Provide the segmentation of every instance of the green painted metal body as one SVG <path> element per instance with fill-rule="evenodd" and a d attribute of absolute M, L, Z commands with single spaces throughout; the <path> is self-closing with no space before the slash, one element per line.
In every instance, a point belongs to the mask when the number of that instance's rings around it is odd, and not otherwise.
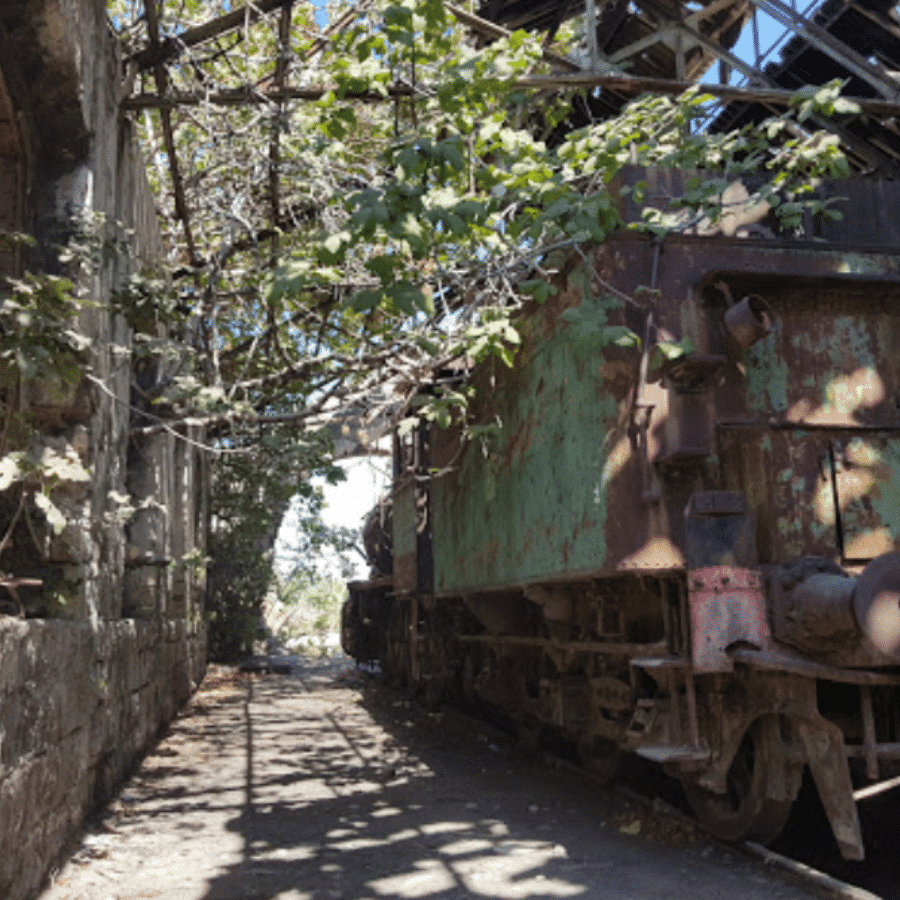
<path fill-rule="evenodd" d="M 729 240 L 680 239 L 667 243 L 660 268 L 660 297 L 653 312 L 658 326 L 676 338 L 689 337 L 697 356 L 723 362 L 706 391 L 686 393 L 667 377 L 640 389 L 653 408 L 643 439 L 634 406 L 640 353 L 578 342 L 561 314 L 584 300 L 580 283 L 562 281 L 560 295 L 548 305 L 529 308 L 518 323 L 524 343 L 511 370 L 492 360 L 475 372 L 475 422 L 500 425 L 495 435 L 460 448 L 457 432 L 435 432 L 431 439 L 435 470 L 453 459 L 448 471 L 430 481 L 428 503 L 433 545 L 433 593 L 450 595 L 634 571 L 659 572 L 683 569 L 683 515 L 691 492 L 727 488 L 747 495 L 756 521 L 761 564 L 778 564 L 815 552 L 852 565 L 900 544 L 897 468 L 900 463 L 900 291 L 898 258 L 880 251 L 839 252 L 831 248 Z M 708 286 L 724 277 L 735 291 L 764 293 L 777 312 L 774 332 L 743 352 L 721 328 L 722 309 L 710 302 Z M 597 250 L 595 268 L 608 284 L 630 295 L 651 276 L 653 249 L 648 241 L 622 237 Z"/>
<path fill-rule="evenodd" d="M 436 592 L 466 590 L 545 579 L 562 574 L 601 569 L 607 556 L 606 529 L 608 487 L 615 468 L 610 452 L 616 436 L 619 405 L 604 383 L 602 354 L 573 345 L 561 321 L 548 321 L 539 309 L 521 324 L 526 338 L 514 370 L 478 373 L 477 390 L 489 396 L 491 410 L 484 418 L 489 422 L 494 417 L 502 426 L 486 452 L 474 444 L 464 452 L 459 468 L 432 482 L 434 556 Z"/>

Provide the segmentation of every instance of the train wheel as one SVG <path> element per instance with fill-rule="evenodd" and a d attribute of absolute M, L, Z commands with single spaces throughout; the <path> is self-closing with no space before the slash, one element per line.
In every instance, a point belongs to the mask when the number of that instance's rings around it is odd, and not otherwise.
<path fill-rule="evenodd" d="M 617 774 L 624 754 L 622 750 L 611 740 L 597 736 L 581 740 L 578 745 L 578 752 L 583 766 L 590 773 L 591 777 L 602 784 L 606 784 L 614 779 Z"/>
<path fill-rule="evenodd" d="M 539 748 L 543 731 L 543 726 L 539 719 L 534 714 L 523 714 L 514 720 L 516 737 L 517 742 L 523 747 L 532 750 Z"/>
<path fill-rule="evenodd" d="M 391 687 L 401 690 L 407 687 L 409 678 L 409 667 L 405 645 L 398 642 L 391 642 L 388 646 L 385 656 L 382 662 L 382 669 L 386 681 Z"/>
<path fill-rule="evenodd" d="M 728 841 L 751 840 L 766 844 L 775 839 L 784 827 L 800 785 L 802 769 L 788 760 L 777 717 L 772 716 L 757 720 L 747 730 L 727 775 L 727 791 L 723 794 L 715 793 L 689 780 L 682 780 L 686 795 L 696 815 L 716 836 Z"/>

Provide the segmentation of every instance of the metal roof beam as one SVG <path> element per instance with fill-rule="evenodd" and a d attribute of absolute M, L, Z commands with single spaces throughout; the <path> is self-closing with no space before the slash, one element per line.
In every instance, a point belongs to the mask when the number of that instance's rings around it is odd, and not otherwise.
<path fill-rule="evenodd" d="M 870 62 L 822 27 L 801 16 L 780 0 L 749 0 L 756 6 L 777 21 L 789 28 L 809 43 L 869 84 L 887 98 L 895 98 L 900 92 L 900 84 L 893 80 L 882 66 Z"/>
<path fill-rule="evenodd" d="M 506 28 L 466 10 L 452 3 L 445 2 L 444 7 L 459 21 L 485 37 L 496 39 L 508 38 L 512 32 Z M 583 71 L 582 66 L 568 57 L 545 48 L 542 53 L 543 60 L 575 72 Z"/>
<path fill-rule="evenodd" d="M 245 5 L 195 27 L 187 29 L 174 37 L 168 37 L 162 41 L 151 41 L 150 45 L 139 51 L 131 57 L 140 69 L 149 69 L 180 55 L 184 49 L 204 43 L 237 28 L 242 27 L 247 20 L 255 21 L 270 12 L 294 0 L 256 0 L 256 2 Z M 151 14 L 148 11 L 148 21 Z"/>

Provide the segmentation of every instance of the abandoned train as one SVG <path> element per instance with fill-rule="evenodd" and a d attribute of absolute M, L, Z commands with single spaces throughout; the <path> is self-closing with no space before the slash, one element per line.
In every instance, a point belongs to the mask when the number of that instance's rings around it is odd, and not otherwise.
<path fill-rule="evenodd" d="M 344 648 L 360 660 L 379 660 L 386 675 L 415 684 L 435 699 L 456 691 L 502 711 L 525 734 L 552 727 L 566 737 L 597 772 L 612 771 L 619 753 L 629 751 L 657 761 L 679 778 L 698 817 L 724 838 L 769 841 L 782 829 L 808 766 L 842 855 L 853 860 L 865 856 L 857 802 L 896 783 L 900 760 L 900 266 L 894 185 L 849 182 L 828 188 L 847 197 L 845 219 L 811 240 L 674 235 L 661 244 L 623 232 L 590 254 L 587 299 L 582 265 L 560 266 L 555 297 L 525 309 L 517 324 L 523 340 L 513 369 L 489 359 L 468 375 L 476 394 L 469 416 L 487 439 L 465 442 L 459 428 L 440 429 L 425 423 L 396 442 L 388 535 L 370 529 L 371 581 L 352 583 L 343 615 Z M 604 346 L 584 331 L 592 299 L 610 292 L 624 300 L 604 324 L 626 326 L 646 339 L 634 347 Z M 667 176 L 646 171 L 649 195 Z M 427 391 L 461 374 L 442 371 Z"/>

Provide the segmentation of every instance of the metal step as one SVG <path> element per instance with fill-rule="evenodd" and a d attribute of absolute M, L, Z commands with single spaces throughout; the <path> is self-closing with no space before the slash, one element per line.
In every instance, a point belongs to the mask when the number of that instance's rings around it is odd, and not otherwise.
<path fill-rule="evenodd" d="M 665 656 L 661 657 L 636 657 L 631 659 L 631 665 L 646 669 L 667 669 L 690 668 L 692 662 L 687 657 L 677 656 Z"/>
<path fill-rule="evenodd" d="M 684 762 L 699 763 L 708 761 L 710 755 L 708 750 L 687 745 L 678 746 L 677 745 L 647 745 L 636 748 L 634 752 L 638 755 L 658 763 Z"/>

